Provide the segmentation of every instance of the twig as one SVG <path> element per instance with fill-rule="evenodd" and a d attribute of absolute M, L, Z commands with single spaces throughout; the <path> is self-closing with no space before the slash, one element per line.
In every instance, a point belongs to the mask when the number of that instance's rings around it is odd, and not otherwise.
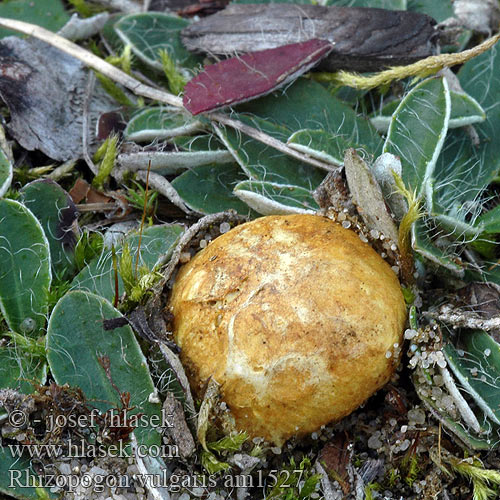
<path fill-rule="evenodd" d="M 104 202 L 102 203 L 95 203 L 77 204 L 76 207 L 79 212 L 105 212 L 109 211 L 109 212 L 117 210 L 117 204 L 114 202 Z"/>
<path fill-rule="evenodd" d="M 146 97 L 178 107 L 183 108 L 182 99 L 167 92 L 161 90 L 157 90 L 143 84 L 134 78 L 88 51 L 60 36 L 39 26 L 20 21 L 4 18 L 0 18 L 0 25 L 7 28 L 32 36 L 45 42 L 76 58 L 89 67 L 101 73 L 116 82 L 119 83 L 136 94 Z"/>
<path fill-rule="evenodd" d="M 230 127 L 240 131 L 249 136 L 280 151 L 289 156 L 314 166 L 330 172 L 339 172 L 339 167 L 314 159 L 291 148 L 284 143 L 261 131 L 245 124 L 239 120 L 235 120 L 222 113 L 210 113 L 207 117 L 221 124 L 230 126 Z"/>
<path fill-rule="evenodd" d="M 145 97 L 183 109 L 182 98 L 144 84 L 86 50 L 60 36 L 41 27 L 20 21 L 0 17 L 0 26 L 20 32 L 41 40 L 76 58 L 86 65 L 127 88 L 137 95 Z M 221 113 L 213 113 L 208 115 L 212 120 L 239 130 L 249 136 L 307 164 L 329 171 L 338 171 L 337 167 L 314 159 L 304 154 L 294 150 L 282 142 L 261 131 L 229 117 Z"/>

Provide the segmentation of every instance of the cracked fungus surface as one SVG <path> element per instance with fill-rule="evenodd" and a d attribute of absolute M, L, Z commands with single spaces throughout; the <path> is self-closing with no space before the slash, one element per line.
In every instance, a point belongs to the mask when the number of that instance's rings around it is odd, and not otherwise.
<path fill-rule="evenodd" d="M 387 359 L 386 352 L 402 341 L 406 310 L 398 279 L 387 263 L 367 244 L 362 242 L 357 235 L 326 218 L 312 215 L 266 216 L 242 225 L 217 238 L 181 269 L 173 289 L 170 304 L 174 319 L 174 336 L 182 350 L 181 357 L 194 391 L 200 398 L 206 381 L 211 377 L 221 385 L 221 392 L 235 419 L 238 428 L 280 444 L 291 436 L 309 433 L 328 423 L 349 414 L 390 378 L 396 359 Z"/>

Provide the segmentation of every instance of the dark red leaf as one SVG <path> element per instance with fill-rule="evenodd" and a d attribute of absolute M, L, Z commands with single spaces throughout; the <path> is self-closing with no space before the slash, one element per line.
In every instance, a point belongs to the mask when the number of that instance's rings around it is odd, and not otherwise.
<path fill-rule="evenodd" d="M 241 56 L 230 58 L 213 65 L 208 66 L 185 86 L 183 102 L 185 108 L 194 115 L 204 112 L 250 100 L 268 93 L 284 85 L 304 73 L 308 70 L 331 51 L 332 46 L 327 40 L 312 39 L 305 42 L 286 45 L 271 49 L 246 54 Z"/>

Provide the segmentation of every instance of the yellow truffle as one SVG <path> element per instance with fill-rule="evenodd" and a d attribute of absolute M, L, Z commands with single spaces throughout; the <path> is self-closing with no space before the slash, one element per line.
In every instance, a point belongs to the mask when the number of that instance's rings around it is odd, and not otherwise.
<path fill-rule="evenodd" d="M 210 377 L 220 384 L 223 398 L 232 412 L 238 428 L 278 444 L 295 435 L 303 435 L 317 430 L 323 425 L 346 416 L 389 380 L 397 361 L 387 353 L 394 351 L 394 343 L 401 343 L 406 316 L 405 304 L 397 277 L 388 264 L 353 232 L 326 218 L 313 215 L 265 216 L 237 227 L 213 241 L 180 270 L 171 294 L 170 307 L 174 317 L 174 336 L 181 349 L 181 358 L 194 392 L 201 397 L 204 386 Z"/>

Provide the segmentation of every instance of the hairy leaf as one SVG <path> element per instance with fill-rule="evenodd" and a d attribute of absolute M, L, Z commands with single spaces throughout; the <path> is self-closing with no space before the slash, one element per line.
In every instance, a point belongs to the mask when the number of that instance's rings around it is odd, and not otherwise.
<path fill-rule="evenodd" d="M 234 194 L 241 200 L 254 210 L 262 215 L 288 214 L 301 213 L 315 213 L 319 208 L 309 189 L 291 185 L 285 185 L 262 181 L 247 180 L 235 185 Z"/>
<path fill-rule="evenodd" d="M 202 166 L 190 169 L 179 176 L 172 182 L 172 185 L 183 200 L 190 208 L 204 214 L 216 213 L 230 209 L 234 209 L 239 213 L 243 215 L 249 215 L 251 212 L 248 207 L 233 194 L 233 189 L 236 184 L 246 178 L 244 174 L 238 166 L 233 163 L 231 164 L 214 164 Z"/>
<path fill-rule="evenodd" d="M 162 71 L 163 67 L 159 49 L 165 49 L 176 64 L 185 68 L 192 69 L 201 64 L 202 58 L 190 52 L 185 48 L 180 39 L 180 31 L 190 23 L 181 18 L 158 12 L 148 12 L 139 14 L 131 14 L 123 17 L 114 24 L 114 28 L 124 43 L 132 45 L 133 52 L 144 62 L 154 68 Z"/>
<path fill-rule="evenodd" d="M 9 188 L 12 181 L 13 175 L 13 166 L 5 153 L 0 148 L 0 198 L 6 193 Z"/>
<path fill-rule="evenodd" d="M 104 249 L 101 255 L 89 263 L 73 280 L 71 286 L 72 290 L 79 289 L 98 294 L 111 302 L 115 295 L 115 276 L 112 259 L 112 250 Z M 181 225 L 171 224 L 173 225 L 156 226 L 145 228 L 142 235 L 139 266 L 145 265 L 151 269 L 160 264 L 159 259 L 165 260 L 173 249 L 184 229 Z M 123 243 L 128 245 L 132 256 L 135 262 L 139 237 L 135 232 L 126 237 Z M 123 294 L 124 288 L 122 278 L 118 274 L 119 294 Z M 122 253 L 123 244 L 116 249 L 117 260 L 119 260 Z"/>
<path fill-rule="evenodd" d="M 60 29 L 70 19 L 61 0 L 39 0 L 35 1 L 29 0 L 9 0 L 0 2 L 0 17 L 20 20 L 28 23 L 32 23 L 45 28 L 54 32 Z M 0 38 L 16 34 L 11 30 L 0 28 Z"/>
<path fill-rule="evenodd" d="M 11 451 L 8 446 L 0 446 L 0 492 L 11 497 L 21 500 L 40 500 L 40 496 L 37 493 L 38 488 L 36 488 L 27 481 L 22 480 L 28 476 L 36 479 L 40 478 L 40 482 L 44 481 L 42 476 L 39 477 L 32 465 L 28 457 L 24 456 L 19 457 L 14 455 Z M 55 499 L 59 496 L 51 492 L 47 489 L 41 487 L 39 492 L 44 494 L 46 498 Z"/>
<path fill-rule="evenodd" d="M 151 171 L 161 175 L 170 175 L 178 173 L 184 170 L 207 164 L 218 163 L 230 163 L 234 162 L 232 155 L 226 149 L 221 150 L 207 151 L 185 151 L 149 152 L 127 153 L 119 154 L 118 159 L 121 166 L 127 170 L 133 171 L 142 170 L 148 170 L 149 166 Z"/>
<path fill-rule="evenodd" d="M 136 142 L 147 142 L 175 137 L 181 135 L 188 135 L 203 128 L 203 124 L 199 121 L 193 119 L 177 110 L 166 107 L 146 107 L 135 114 L 128 123 L 124 131 L 125 137 Z"/>
<path fill-rule="evenodd" d="M 22 350 L 9 346 L 2 346 L 0 349 L 0 389 L 8 388 L 20 391 L 25 394 L 31 394 L 33 391 L 33 383 L 44 384 L 47 376 L 47 366 L 44 360 L 38 357 L 32 356 L 26 350 Z"/>
<path fill-rule="evenodd" d="M 122 408 L 121 395 L 130 392 L 130 406 L 134 408 L 129 411 L 129 416 L 140 412 L 147 417 L 147 421 L 153 417 L 158 418 L 162 406 L 158 403 L 152 403 L 148 400 L 155 390 L 145 358 L 131 328 L 127 325 L 109 330 L 104 329 L 103 321 L 121 317 L 121 313 L 115 309 L 107 300 L 91 293 L 82 291 L 75 291 L 66 294 L 56 305 L 49 320 L 47 336 L 47 357 L 53 377 L 59 385 L 67 384 L 80 387 L 89 401 L 102 412 L 115 408 Z M 161 435 L 148 425 L 139 424 L 134 432 L 140 444 L 152 445 L 161 443 Z"/>
<path fill-rule="evenodd" d="M 77 209 L 68 193 L 53 181 L 46 179 L 34 181 L 28 184 L 20 191 L 24 205 L 35 215 L 41 224 L 49 242 L 51 255 L 51 262 L 53 273 L 61 278 L 70 276 L 75 266 L 74 257 L 74 249 L 77 238 L 77 230 L 74 226 L 77 218 Z"/>
<path fill-rule="evenodd" d="M 0 203 L 0 261 L 2 265 L 0 272 L 0 308 L 10 328 L 16 332 L 25 334 L 38 335 L 45 324 L 48 307 L 48 293 L 51 281 L 50 249 L 49 244 L 41 225 L 32 213 L 23 205 L 16 201 L 2 199 Z"/>
<path fill-rule="evenodd" d="M 267 120 L 286 129 L 288 133 L 285 140 L 294 132 L 304 129 L 320 130 L 332 135 L 341 137 L 351 147 L 357 146 L 366 148 L 372 154 L 377 155 L 381 152 L 382 142 L 380 136 L 367 120 L 359 116 L 352 108 L 333 96 L 321 85 L 322 84 L 301 78 L 283 92 L 277 92 L 254 101 L 250 104 L 245 104 L 238 106 L 238 111 L 243 111 Z"/>
<path fill-rule="evenodd" d="M 469 125 L 482 122 L 486 119 L 486 114 L 484 110 L 474 98 L 467 94 L 450 90 L 450 96 L 451 108 L 449 124 L 448 125 L 450 129 Z M 396 99 L 387 104 L 378 112 L 370 118 L 371 123 L 381 132 L 386 133 L 390 125 L 391 121 L 392 115 L 402 100 Z"/>
<path fill-rule="evenodd" d="M 415 86 L 403 99 L 392 116 L 391 122 L 384 146 L 384 152 L 388 152 L 400 157 L 402 166 L 402 177 L 405 184 L 410 191 L 416 191 L 417 196 L 426 196 L 428 205 L 432 205 L 433 194 L 431 185 L 434 169 L 447 134 L 450 111 L 450 100 L 448 86 L 444 78 L 430 78 Z"/>
<path fill-rule="evenodd" d="M 356 149 L 358 146 L 352 143 L 350 144 L 341 136 L 331 134 L 322 130 L 303 129 L 296 132 L 291 135 L 287 142 L 289 146 L 310 156 L 319 160 L 338 166 L 342 165 L 345 151 L 350 148 Z"/>
<path fill-rule="evenodd" d="M 318 169 L 302 163 L 254 139 L 251 139 L 227 127 L 225 128 L 217 129 L 221 139 L 248 177 L 258 180 L 282 184 L 299 186 L 308 189 L 313 189 L 317 187 L 324 177 L 324 173 Z M 270 121 L 256 117 L 239 114 L 233 116 L 241 121 L 278 139 L 285 141 L 289 134 L 287 127 L 275 125 Z"/>
<path fill-rule="evenodd" d="M 497 387 L 500 379 L 500 345 L 487 333 L 480 331 L 465 332 L 460 336 L 463 343 L 463 349 L 457 349 L 450 343 L 446 344 L 443 350 L 453 373 L 483 411 L 492 421 L 500 426 L 500 392 Z"/>

